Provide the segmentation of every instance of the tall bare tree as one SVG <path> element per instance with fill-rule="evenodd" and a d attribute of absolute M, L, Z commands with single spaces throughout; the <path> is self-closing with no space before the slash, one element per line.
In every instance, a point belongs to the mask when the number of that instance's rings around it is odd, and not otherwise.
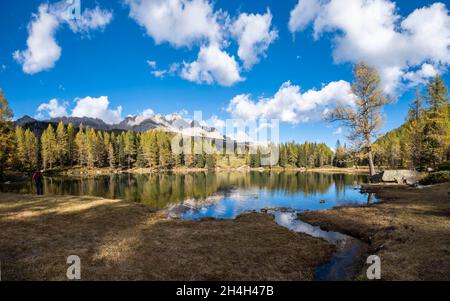
<path fill-rule="evenodd" d="M 388 98 L 380 87 L 380 77 L 376 69 L 370 67 L 364 63 L 359 63 L 354 68 L 353 74 L 355 78 L 351 88 L 352 93 L 355 95 L 356 99 L 354 108 L 338 104 L 334 110 L 330 115 L 329 119 L 332 121 L 340 121 L 345 126 L 350 129 L 350 134 L 347 138 L 361 147 L 367 154 L 371 176 L 375 175 L 375 169 L 373 161 L 372 145 L 372 141 L 377 135 L 378 130 L 382 123 L 382 118 L 380 110 L 388 101 Z"/>

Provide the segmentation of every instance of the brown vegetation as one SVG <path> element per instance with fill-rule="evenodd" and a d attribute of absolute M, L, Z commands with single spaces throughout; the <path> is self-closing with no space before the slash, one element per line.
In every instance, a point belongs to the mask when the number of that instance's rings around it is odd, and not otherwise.
<path fill-rule="evenodd" d="M 214 220 L 194 221 L 169 220 L 157 213 L 151 212 L 144 206 L 130 202 L 89 197 L 39 197 L 26 195 L 0 194 L 0 258 L 2 265 L 2 280 L 66 280 L 67 256 L 74 254 L 80 256 L 82 267 L 81 274 L 82 280 L 309 280 L 313 278 L 313 269 L 327 260 L 335 248 L 322 240 L 292 232 L 277 225 L 270 216 L 259 214 L 242 215 L 233 221 Z"/>
<path fill-rule="evenodd" d="M 450 201 L 447 194 L 450 187 L 450 183 L 419 189 L 392 186 L 376 187 L 372 188 L 381 202 L 368 207 L 348 207 L 316 212 L 307 212 L 300 215 L 301 219 L 306 222 L 318 225 L 325 229 L 342 232 L 361 239 L 371 244 L 369 253 L 379 255 L 381 259 L 382 279 L 387 280 L 450 280 Z M 360 279 L 365 279 L 365 271 L 361 271 Z"/>

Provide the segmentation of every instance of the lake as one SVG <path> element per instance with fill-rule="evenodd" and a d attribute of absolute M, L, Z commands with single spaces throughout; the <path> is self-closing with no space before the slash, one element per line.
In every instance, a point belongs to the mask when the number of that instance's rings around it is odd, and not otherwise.
<path fill-rule="evenodd" d="M 123 199 L 144 204 L 154 210 L 168 209 L 176 215 L 184 219 L 199 219 L 207 217 L 229 219 L 245 212 L 282 207 L 297 211 L 312 210 L 321 210 L 337 206 L 351 204 L 366 204 L 368 200 L 372 202 L 376 201 L 373 196 L 370 200 L 367 194 L 360 193 L 359 185 L 367 182 L 367 176 L 343 174 L 334 174 L 310 172 L 199 172 L 182 174 L 174 173 L 165 173 L 145 175 L 126 174 L 107 176 L 83 177 L 45 177 L 45 194 L 60 195 L 86 195 L 117 199 Z M 31 181 L 0 185 L 0 191 L 5 192 L 28 193 L 34 193 L 34 188 Z"/>

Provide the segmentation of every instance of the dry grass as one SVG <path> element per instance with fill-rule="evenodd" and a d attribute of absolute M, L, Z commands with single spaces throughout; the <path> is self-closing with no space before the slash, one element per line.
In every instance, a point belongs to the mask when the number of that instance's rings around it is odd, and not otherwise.
<path fill-rule="evenodd" d="M 277 225 L 270 216 L 259 214 L 244 215 L 233 221 L 221 221 L 207 220 L 199 222 L 168 220 L 140 205 L 124 201 L 87 197 L 43 197 L 7 194 L 0 194 L 0 257 L 2 269 L 2 280 L 65 280 L 67 267 L 66 260 L 69 255 L 78 255 L 82 261 L 82 280 L 311 280 L 313 268 L 329 259 L 334 248 L 324 241 L 291 232 Z"/>
<path fill-rule="evenodd" d="M 377 195 L 383 202 L 367 207 L 354 207 L 340 208 L 318 212 L 308 212 L 300 215 L 301 220 L 320 226 L 325 229 L 339 231 L 361 239 L 371 244 L 370 253 L 379 255 L 382 262 L 382 279 L 387 280 L 450 280 L 450 201 L 446 193 L 450 187 L 449 183 L 423 189 L 416 189 L 401 187 L 394 187 L 374 188 Z M 362 272 L 360 278 L 364 279 L 365 272 Z"/>

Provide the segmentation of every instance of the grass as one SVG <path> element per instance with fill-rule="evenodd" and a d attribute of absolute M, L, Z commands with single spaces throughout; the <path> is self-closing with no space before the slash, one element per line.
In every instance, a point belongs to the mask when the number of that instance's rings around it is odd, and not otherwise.
<path fill-rule="evenodd" d="M 447 194 L 450 187 L 450 182 L 422 189 L 392 187 L 374 188 L 378 198 L 384 201 L 368 207 L 346 207 L 318 212 L 307 212 L 298 216 L 304 221 L 315 225 L 319 225 L 324 229 L 337 231 L 348 234 L 363 240 L 370 244 L 369 254 L 376 254 L 380 256 L 381 260 L 382 279 L 387 280 L 450 280 L 450 201 Z M 365 269 L 363 269 L 359 278 L 365 279 Z"/>
<path fill-rule="evenodd" d="M 89 197 L 60 197 L 7 194 L 0 194 L 0 258 L 2 269 L 2 280 L 66 280 L 67 260 L 68 255 L 78 255 L 81 259 L 82 268 L 81 273 L 82 280 L 312 280 L 314 268 L 328 260 L 335 248 L 322 240 L 294 233 L 277 225 L 269 215 L 251 214 L 241 216 L 234 220 L 206 220 L 199 222 L 167 219 L 159 213 L 155 213 L 141 205 L 124 201 Z"/>

